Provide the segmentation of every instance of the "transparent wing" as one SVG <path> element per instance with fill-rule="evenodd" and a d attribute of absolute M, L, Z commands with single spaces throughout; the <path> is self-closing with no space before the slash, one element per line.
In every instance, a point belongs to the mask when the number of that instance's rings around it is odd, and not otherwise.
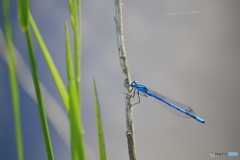
<path fill-rule="evenodd" d="M 164 101 L 167 101 L 168 102 L 175 106 L 180 108 L 186 111 L 187 112 L 191 113 L 192 115 L 196 116 L 195 113 L 192 108 L 189 107 L 183 104 L 172 99 L 165 96 L 150 89 L 148 89 L 149 92 L 154 95 L 164 100 L 162 101 L 153 96 L 161 106 L 176 115 L 184 118 L 189 118 L 191 117 L 182 112 L 178 110 L 166 103 Z"/>

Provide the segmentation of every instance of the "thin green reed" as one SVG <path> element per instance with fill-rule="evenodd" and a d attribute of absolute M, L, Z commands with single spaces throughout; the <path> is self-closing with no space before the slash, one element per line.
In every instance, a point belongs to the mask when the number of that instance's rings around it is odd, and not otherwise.
<path fill-rule="evenodd" d="M 100 105 L 98 97 L 97 89 L 94 77 L 92 80 L 92 86 L 94 95 L 95 105 L 96 122 L 97 124 L 98 139 L 99 149 L 99 154 L 100 158 L 98 159 L 102 160 L 106 160 L 106 154 L 104 138 L 103 128 L 102 124 L 101 115 Z"/>
<path fill-rule="evenodd" d="M 30 3 L 29 0 L 24 0 L 20 1 L 20 0 L 18 2 L 18 16 L 21 29 L 24 31 L 26 39 L 28 50 L 29 58 L 30 60 L 30 64 L 32 75 L 34 85 L 37 99 L 40 118 L 45 145 L 46 150 L 48 159 L 51 160 L 53 160 L 54 159 L 50 137 L 46 115 L 43 102 L 39 80 L 37 67 L 35 55 L 32 41 L 31 36 L 31 32 L 28 24 L 29 20 L 29 14 L 28 10 L 29 4 Z"/>
<path fill-rule="evenodd" d="M 52 75 L 57 88 L 60 95 L 65 106 L 67 110 L 68 111 L 69 111 L 68 96 L 68 94 L 65 86 L 64 85 L 63 80 L 61 78 L 56 66 L 46 45 L 42 37 L 34 20 L 30 12 L 29 15 L 29 20 L 34 33 L 41 49 L 47 63 L 50 71 Z"/>
<path fill-rule="evenodd" d="M 11 88 L 12 102 L 14 115 L 15 133 L 17 149 L 17 153 L 18 157 L 19 160 L 23 160 L 24 158 L 24 151 L 22 134 L 20 106 L 19 99 L 18 83 L 17 78 L 16 67 L 16 63 L 14 49 L 14 45 L 12 31 L 11 19 L 10 12 L 10 1 L 6 0 L 1 2 L 3 2 L 3 7 L 4 23 L 5 37 L 6 43 L 6 47 L 8 62 L 9 72 L 9 76 Z"/>
<path fill-rule="evenodd" d="M 84 160 L 86 159 L 84 142 L 82 121 L 81 112 L 79 105 L 78 95 L 77 90 L 75 78 L 73 64 L 71 50 L 70 40 L 69 35 L 68 26 L 66 23 L 65 27 L 66 47 L 66 61 L 67 65 L 68 81 L 69 104 L 70 110 L 69 109 L 70 124 L 71 150 L 72 156 L 72 160 Z"/>

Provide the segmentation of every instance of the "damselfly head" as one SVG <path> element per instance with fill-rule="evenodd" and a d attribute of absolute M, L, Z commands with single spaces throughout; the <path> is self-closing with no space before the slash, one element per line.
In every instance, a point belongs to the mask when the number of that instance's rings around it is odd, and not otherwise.
<path fill-rule="evenodd" d="M 137 83 L 138 82 L 134 80 L 130 85 L 132 87 L 136 86 Z"/>

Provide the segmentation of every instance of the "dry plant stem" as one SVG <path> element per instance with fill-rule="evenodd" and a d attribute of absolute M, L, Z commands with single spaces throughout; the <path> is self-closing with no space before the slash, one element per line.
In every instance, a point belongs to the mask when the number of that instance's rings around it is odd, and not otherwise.
<path fill-rule="evenodd" d="M 126 134 L 128 143 L 128 147 L 130 160 L 136 160 L 136 151 L 134 135 L 134 129 L 133 116 L 133 112 L 132 105 L 131 96 L 127 96 L 132 94 L 129 92 L 130 88 L 130 76 L 128 68 L 126 55 L 124 42 L 123 31 L 122 12 L 122 0 L 115 0 L 115 9 L 116 17 L 115 15 L 116 31 L 117 37 L 118 51 L 119 55 L 120 63 L 122 70 L 124 81 L 124 91 L 127 95 L 126 96 L 125 104 L 126 108 L 126 130 L 127 128 Z"/>

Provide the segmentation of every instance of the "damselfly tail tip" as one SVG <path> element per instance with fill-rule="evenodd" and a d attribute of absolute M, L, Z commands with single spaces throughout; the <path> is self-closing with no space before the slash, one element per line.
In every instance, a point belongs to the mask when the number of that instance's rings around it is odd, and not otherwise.
<path fill-rule="evenodd" d="M 204 124 L 205 124 L 205 120 L 200 120 L 202 121 L 198 121 L 200 122 Z"/>
<path fill-rule="evenodd" d="M 206 121 L 198 117 L 195 118 L 195 119 L 200 122 L 204 124 L 205 122 Z"/>

